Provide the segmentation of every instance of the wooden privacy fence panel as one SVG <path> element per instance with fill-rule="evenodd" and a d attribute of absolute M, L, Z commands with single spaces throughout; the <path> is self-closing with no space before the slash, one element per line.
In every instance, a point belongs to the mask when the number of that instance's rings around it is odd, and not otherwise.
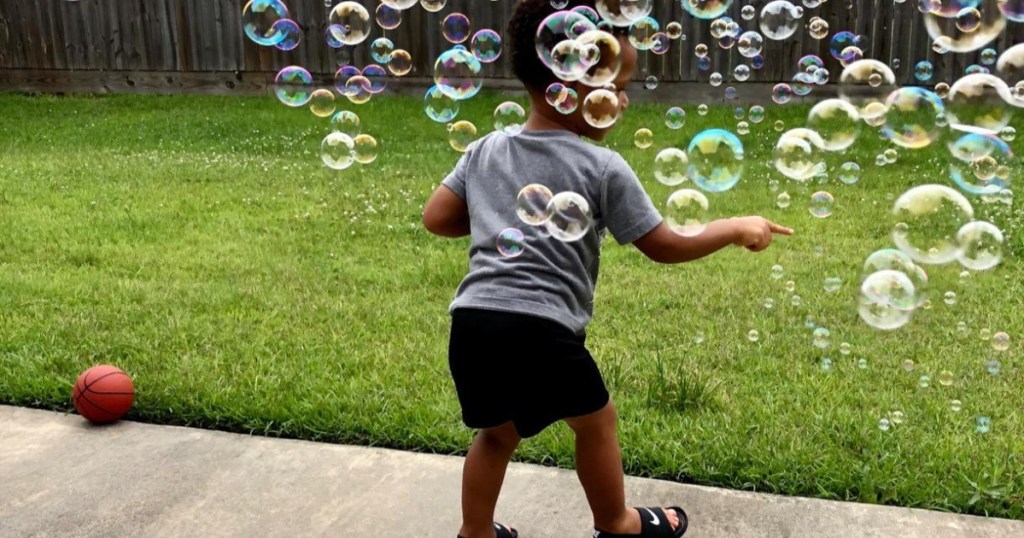
<path fill-rule="evenodd" d="M 433 14 L 417 6 L 404 12 L 400 27 L 386 32 L 375 26 L 369 39 L 354 49 L 339 51 L 325 45 L 328 9 L 322 0 L 287 0 L 292 17 L 304 30 L 303 42 L 290 53 L 256 45 L 244 37 L 241 18 L 242 0 L 0 0 L 0 85 L 4 82 L 3 70 L 116 72 L 192 74 L 223 72 L 271 75 L 285 65 L 302 65 L 326 82 L 347 58 L 357 65 L 370 63 L 369 42 L 382 34 L 413 55 L 414 66 L 410 77 L 430 77 L 436 56 L 450 45 L 441 37 L 440 24 L 445 15 L 459 10 L 469 16 L 474 30 L 491 27 L 503 34 L 515 0 L 449 0 L 444 10 Z M 813 53 L 825 58 L 834 82 L 843 68 L 827 54 L 829 39 L 814 40 L 804 26 L 815 15 L 829 22 L 830 34 L 849 29 L 866 37 L 865 56 L 890 63 L 897 58 L 901 64 L 896 71 L 900 84 L 913 83 L 913 64 L 927 58 L 936 66 L 933 82 L 956 80 L 968 65 L 978 62 L 979 52 L 939 55 L 934 52 L 915 0 L 898 4 L 891 0 L 832 0 L 814 9 L 806 9 L 800 30 L 786 41 L 765 41 L 765 68 L 752 71 L 751 82 L 777 82 L 791 79 L 800 56 Z M 734 66 L 745 60 L 734 50 L 722 50 L 710 36 L 710 22 L 690 17 L 678 1 L 656 0 L 653 14 L 663 26 L 672 20 L 682 22 L 686 41 L 673 41 L 670 51 L 662 56 L 642 52 L 637 78 L 655 75 L 662 81 L 704 82 L 713 71 L 721 72 L 729 82 Z M 1012 23 L 989 45 L 1000 51 L 1024 40 L 1024 24 Z M 700 72 L 692 51 L 697 43 L 707 43 L 712 57 L 712 70 Z M 506 54 L 485 68 L 488 78 L 511 78 Z M 758 30 L 757 21 L 742 21 L 739 9 L 748 3 L 735 0 L 726 13 L 746 29 Z M 998 13 L 996 0 L 982 0 L 983 11 Z M 372 14 L 378 1 L 360 0 Z M 752 3 L 759 11 L 765 0 Z"/>

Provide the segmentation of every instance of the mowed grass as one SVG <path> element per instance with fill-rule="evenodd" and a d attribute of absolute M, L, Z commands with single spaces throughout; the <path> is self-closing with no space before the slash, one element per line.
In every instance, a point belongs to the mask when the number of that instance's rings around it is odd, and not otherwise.
<path fill-rule="evenodd" d="M 91 365 L 110 362 L 131 373 L 138 393 L 130 420 L 462 455 L 473 433 L 463 426 L 447 368 L 448 304 L 467 267 L 467 241 L 431 237 L 420 225 L 422 203 L 459 157 L 448 145 L 445 128 L 426 119 L 416 98 L 387 97 L 357 108 L 364 129 L 382 144 L 377 162 L 339 172 L 324 168 L 317 153 L 328 122 L 280 105 L 272 97 L 57 97 L 0 95 L 0 268 L 0 403 L 69 411 L 74 378 Z M 747 171 L 736 189 L 710 197 L 715 216 L 761 214 L 798 230 L 759 255 L 731 248 L 698 262 L 675 266 L 654 265 L 633 248 L 606 241 L 589 343 L 618 406 L 624 461 L 628 473 L 732 488 L 1024 518 L 1024 388 L 1019 340 L 1023 337 L 1020 209 L 972 198 L 978 218 L 992 219 L 1008 233 L 1006 259 L 996 269 L 960 279 L 960 266 L 928 267 L 933 305 L 900 330 L 885 333 L 861 323 L 854 305 L 865 256 L 890 244 L 888 211 L 895 197 L 916 183 L 949 183 L 941 145 L 920 151 L 900 150 L 899 162 L 882 168 L 873 162 L 886 145 L 866 129 L 852 152 L 828 158 L 833 170 L 848 159 L 864 169 L 858 184 L 797 185 L 769 168 L 775 121 L 801 126 L 807 106 L 774 107 L 745 137 Z M 659 207 L 673 190 L 653 180 L 654 154 L 667 145 L 683 145 L 704 127 L 736 128 L 731 107 L 715 107 L 702 118 L 693 103 L 682 103 L 688 114 L 686 127 L 670 132 L 661 119 L 668 105 L 632 107 L 606 142 L 631 162 Z M 521 445 L 517 460 L 572 467 L 573 437 L 561 423 Z M 465 104 L 460 115 L 488 132 L 498 95 L 484 95 Z M 835 194 L 834 215 L 815 220 L 806 209 L 810 194 L 820 188 Z M 981 330 L 1007 331 L 1015 338 L 1009 352 L 997 353 L 978 335 Z M 807 317 L 832 330 L 829 350 L 813 348 Z M 635 149 L 632 132 L 643 125 L 655 131 L 654 147 Z M 794 198 L 789 209 L 776 208 L 772 178 Z M 893 411 L 905 413 L 905 422 L 881 432 L 878 421 Z M 495 379 L 495 398 L 530 397 Z M 844 279 L 839 293 L 827 294 L 821 283 L 830 275 Z M 511 335 L 496 346 L 526 346 L 529 335 Z M 992 418 L 989 434 L 974 431 L 977 416 Z M 990 357 L 1002 361 L 1000 376 L 985 372 Z M 954 373 L 952 387 L 937 383 L 943 369 Z M 768 276 L 776 262 L 786 268 L 783 280 Z M 831 372 L 819 367 L 823 355 L 835 360 Z M 783 286 L 795 281 L 798 307 Z M 945 291 L 957 292 L 955 306 L 942 302 Z M 850 356 L 838 353 L 840 341 L 852 344 Z M 932 377 L 928 389 L 917 386 L 921 374 Z M 964 402 L 960 413 L 949 409 L 952 398 Z M 911 373 L 900 366 L 906 358 L 917 365 Z"/>

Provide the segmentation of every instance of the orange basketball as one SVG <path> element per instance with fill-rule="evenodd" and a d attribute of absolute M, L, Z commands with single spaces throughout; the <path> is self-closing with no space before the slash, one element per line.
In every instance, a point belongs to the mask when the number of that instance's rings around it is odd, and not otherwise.
<path fill-rule="evenodd" d="M 111 365 L 97 365 L 81 373 L 76 382 L 72 396 L 74 406 L 78 413 L 93 423 L 107 423 L 116 421 L 125 415 L 132 405 L 134 400 L 134 387 L 131 379 L 123 370 Z"/>

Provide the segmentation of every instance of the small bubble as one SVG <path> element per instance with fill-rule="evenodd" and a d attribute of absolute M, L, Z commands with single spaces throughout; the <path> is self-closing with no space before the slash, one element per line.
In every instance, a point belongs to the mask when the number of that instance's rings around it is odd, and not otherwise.
<path fill-rule="evenodd" d="M 859 358 L 858 361 L 858 368 L 861 369 L 866 369 L 868 365 L 868 360 L 865 358 Z"/>
<path fill-rule="evenodd" d="M 984 416 L 979 416 L 976 420 L 976 428 L 977 433 L 984 434 L 990 433 L 991 425 L 991 418 Z"/>
<path fill-rule="evenodd" d="M 940 372 L 938 380 L 940 385 L 947 386 L 951 386 L 954 381 L 954 374 L 948 370 L 944 370 Z"/>
<path fill-rule="evenodd" d="M 1001 363 L 996 359 L 989 359 L 986 363 L 986 370 L 990 375 L 995 376 L 1000 375 L 1001 371 Z"/>
<path fill-rule="evenodd" d="M 921 388 L 928 388 L 930 385 L 930 376 L 926 374 L 922 375 L 921 375 L 918 381 L 918 386 Z"/>
<path fill-rule="evenodd" d="M 956 412 L 957 412 L 961 411 L 962 407 L 962 403 L 959 399 L 954 399 L 950 401 L 950 407 L 951 411 Z"/>
<path fill-rule="evenodd" d="M 832 371 L 833 361 L 830 357 L 822 357 L 820 362 L 820 366 L 823 371 Z"/>
<path fill-rule="evenodd" d="M 849 355 L 851 352 L 851 348 L 852 346 L 847 342 L 842 342 L 840 345 L 839 349 L 841 354 L 845 356 L 845 355 Z"/>
<path fill-rule="evenodd" d="M 884 417 L 879 420 L 878 424 L 878 428 L 882 431 L 889 431 L 890 429 L 890 420 Z"/>
<path fill-rule="evenodd" d="M 903 423 L 905 419 L 904 412 L 897 410 L 893 410 L 895 411 L 890 412 L 889 416 L 891 423 L 895 425 L 899 425 Z"/>
<path fill-rule="evenodd" d="M 749 341 L 753 342 L 757 342 L 759 339 L 759 333 L 756 329 L 752 329 L 747 333 L 747 337 Z"/>
<path fill-rule="evenodd" d="M 911 372 L 915 369 L 915 364 L 913 360 L 911 359 L 906 359 L 902 361 L 902 365 L 903 369 L 907 372 Z"/>

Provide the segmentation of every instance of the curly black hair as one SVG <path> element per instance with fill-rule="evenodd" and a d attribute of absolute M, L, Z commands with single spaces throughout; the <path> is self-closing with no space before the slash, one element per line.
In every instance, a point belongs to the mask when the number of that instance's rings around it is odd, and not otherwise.
<path fill-rule="evenodd" d="M 558 80 L 549 68 L 542 63 L 538 56 L 535 46 L 536 33 L 541 22 L 550 15 L 561 10 L 570 10 L 580 5 L 594 8 L 595 0 L 568 0 L 565 6 L 558 10 L 552 6 L 552 0 L 519 0 L 515 7 L 507 28 L 506 49 L 509 53 L 513 74 L 530 90 L 543 91 L 552 83 Z M 626 35 L 627 28 L 617 27 L 609 31 L 616 35 Z"/>

